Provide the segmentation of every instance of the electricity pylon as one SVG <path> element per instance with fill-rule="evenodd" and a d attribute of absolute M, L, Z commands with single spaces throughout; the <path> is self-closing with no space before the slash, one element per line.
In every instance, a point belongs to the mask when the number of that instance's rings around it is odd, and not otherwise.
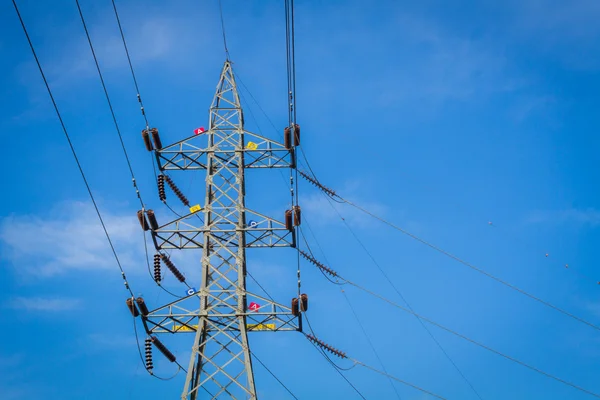
<path fill-rule="evenodd" d="M 224 64 L 210 110 L 209 130 L 163 147 L 157 133 L 154 139 L 155 155 L 162 173 L 174 170 L 206 170 L 206 189 L 204 206 L 190 207 L 190 213 L 161 226 L 151 219 L 150 224 L 154 245 L 163 258 L 167 249 L 202 249 L 202 280 L 200 290 L 190 292 L 186 297 L 148 312 L 143 318 L 148 334 L 161 333 L 195 333 L 182 399 L 194 400 L 207 394 L 213 398 L 257 399 L 247 331 L 295 331 L 301 328 L 301 317 L 298 308 L 286 307 L 271 300 L 246 291 L 246 248 L 295 247 L 296 239 L 293 225 L 299 223 L 299 210 L 296 220 L 292 221 L 292 212 L 286 212 L 285 222 L 280 222 L 245 207 L 245 168 L 295 168 L 294 142 L 287 135 L 284 145 L 245 130 L 243 113 L 231 64 L 228 59 Z"/>

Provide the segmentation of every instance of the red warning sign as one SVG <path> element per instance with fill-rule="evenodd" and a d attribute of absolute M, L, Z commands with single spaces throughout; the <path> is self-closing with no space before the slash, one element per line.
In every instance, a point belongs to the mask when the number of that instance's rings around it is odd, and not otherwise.
<path fill-rule="evenodd" d="M 204 132 L 205 132 L 205 128 L 203 127 L 199 127 L 201 128 L 198 128 L 194 130 L 194 134 L 198 135 Z"/>
<path fill-rule="evenodd" d="M 256 312 L 259 310 L 260 306 L 260 305 L 254 302 L 251 302 L 248 307 L 249 310 Z"/>

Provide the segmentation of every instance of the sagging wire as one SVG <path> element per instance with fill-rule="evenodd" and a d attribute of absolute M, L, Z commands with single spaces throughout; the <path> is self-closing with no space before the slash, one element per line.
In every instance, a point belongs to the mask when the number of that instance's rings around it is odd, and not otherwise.
<path fill-rule="evenodd" d="M 15 0 L 12 0 L 13 5 L 25 35 L 31 51 L 44 83 L 65 136 L 80 173 L 97 215 L 99 219 L 106 237 L 118 266 L 126 289 L 131 295 L 133 297 L 133 292 L 130 287 L 123 268 L 117 254 L 107 229 L 84 172 L 65 124 L 63 120 L 40 62 L 24 22 L 21 15 L 17 4 Z"/>
<path fill-rule="evenodd" d="M 398 382 L 417 390 L 436 398 L 443 400 L 447 400 L 445 398 L 421 387 L 401 379 L 390 374 L 370 366 L 354 358 L 350 357 L 345 353 L 324 342 L 316 337 L 314 334 L 305 334 L 305 337 L 315 346 L 319 348 L 323 351 L 327 351 L 343 359 L 346 359 L 353 362 L 352 368 L 358 365 L 365 367 L 377 373 L 385 376 Z"/>
<path fill-rule="evenodd" d="M 490 347 L 449 328 L 411 310 L 406 307 L 402 306 L 391 300 L 354 282 L 342 277 L 338 272 L 337 274 L 337 278 L 354 287 L 395 307 L 424 321 L 449 333 L 477 346 L 537 373 L 551 379 L 571 387 L 575 389 L 600 399 L 600 394 L 598 394 L 566 380 L 538 368 Z"/>
<path fill-rule="evenodd" d="M 336 193 L 335 197 L 340 201 L 349 205 L 376 219 L 385 224 L 411 238 L 444 255 L 485 276 L 533 300 L 562 314 L 570 318 L 586 325 L 596 330 L 600 331 L 600 326 L 599 326 L 557 306 L 530 293 L 478 267 L 455 255 L 420 237 L 406 230 L 358 205 L 353 202 L 342 197 Z M 317 187 L 322 188 L 324 187 L 317 181 Z"/>
<path fill-rule="evenodd" d="M 314 255 L 303 232 L 301 231 L 303 239 L 310 253 L 309 255 L 299 250 L 303 256 L 311 263 L 317 267 L 324 277 L 332 283 L 339 286 L 343 286 L 345 282 L 339 280 L 336 272 L 317 260 Z M 348 297 L 342 287 L 340 287 L 340 290 L 352 312 L 357 322 L 368 342 L 372 350 L 386 374 L 387 374 L 387 370 L 373 343 L 358 316 Z M 320 245 L 316 238 L 308 221 L 305 220 L 313 238 L 317 244 L 317 245 L 323 254 L 326 262 L 328 262 Z M 390 378 L 388 376 L 388 380 L 399 400 L 401 398 L 395 386 Z M 331 279 L 329 276 L 333 277 L 335 279 Z"/>
<path fill-rule="evenodd" d="M 333 204 L 327 195 L 323 194 L 326 199 L 334 211 L 342 221 L 345 226 L 350 232 L 354 238 L 362 248 L 380 272 L 407 307 L 412 311 L 414 311 L 412 307 L 398 288 L 392 281 L 388 275 L 367 248 L 345 219 Z M 417 319 L 422 327 L 458 373 L 466 384 L 467 384 L 476 397 L 483 400 L 481 396 L 469 379 L 466 376 L 439 341 L 421 320 L 418 317 Z"/>
<path fill-rule="evenodd" d="M 347 369 L 343 369 L 333 362 L 323 349 L 310 340 L 309 341 L 328 362 L 334 369 L 363 400 L 367 400 L 357 387 L 353 385 L 351 381 L 341 372 L 350 369 L 354 367 L 354 365 Z M 313 337 L 316 337 L 306 313 L 305 314 L 305 318 L 308 324 Z M 303 334 L 308 338 L 304 332 Z"/>

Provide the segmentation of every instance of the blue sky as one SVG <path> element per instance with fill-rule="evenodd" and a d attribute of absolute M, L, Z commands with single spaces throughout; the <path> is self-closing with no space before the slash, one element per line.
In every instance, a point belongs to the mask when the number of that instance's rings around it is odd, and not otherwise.
<path fill-rule="evenodd" d="M 303 147 L 321 182 L 418 235 L 529 292 L 594 323 L 600 323 L 597 253 L 600 222 L 599 170 L 594 163 L 600 144 L 596 131 L 600 118 L 596 111 L 600 86 L 600 6 L 594 0 L 477 2 L 331 1 L 296 1 L 298 119 L 303 128 Z M 0 4 L 0 93 L 3 103 L 0 129 L 7 167 L 0 204 L 0 397 L 5 400 L 41 397 L 52 399 L 130 399 L 180 396 L 184 375 L 164 383 L 148 376 L 140 364 L 122 282 L 10 2 Z M 416 311 L 489 346 L 598 393 L 600 337 L 596 332 L 507 288 L 349 208 L 337 208 Z M 156 306 L 170 299 L 156 288 L 145 270 L 143 238 L 135 217 L 138 203 L 73 1 L 46 3 L 22 0 L 21 11 L 61 111 L 134 291 Z M 117 2 L 150 122 L 160 129 L 164 144 L 186 137 L 198 126 L 207 126 L 208 109 L 224 58 L 216 1 L 165 3 L 133 0 Z M 250 96 L 250 92 L 279 129 L 287 124 L 283 1 L 223 1 L 228 44 L 242 88 L 248 130 L 279 138 Z M 451 399 L 477 398 L 413 317 L 351 288 L 345 290 L 389 373 Z M 81 2 L 143 197 L 163 220 L 170 217 L 158 200 L 150 160 L 139 135 L 143 124 L 110 2 Z M 546 378 L 432 327 L 431 331 L 484 399 L 586 399 L 590 396 Z M 299 398 L 359 398 L 300 334 L 251 333 L 252 349 Z M 315 232 L 332 269 L 399 302 L 397 295 L 321 195 L 302 181 L 300 196 L 305 218 Z M 303 290 L 310 295 L 309 317 L 318 337 L 367 364 L 380 366 L 340 292 L 308 264 L 303 264 Z M 295 292 L 295 254 L 287 251 L 248 251 L 248 269 L 277 300 L 286 304 Z M 287 189 L 275 170 L 248 173 L 248 205 L 279 219 L 287 205 Z M 346 375 L 368 399 L 396 398 L 387 379 L 357 366 Z M 256 385 L 262 399 L 287 398 L 287 393 L 255 362 Z M 202 173 L 174 177 L 190 198 L 200 197 L 204 186 Z M 200 286 L 198 255 L 174 254 L 179 268 Z M 180 335 L 163 340 L 185 365 L 193 336 Z M 168 377 L 176 370 L 156 353 L 156 373 Z M 402 399 L 426 399 L 426 395 L 397 384 Z M 164 284 L 175 292 L 184 290 L 169 278 Z"/>

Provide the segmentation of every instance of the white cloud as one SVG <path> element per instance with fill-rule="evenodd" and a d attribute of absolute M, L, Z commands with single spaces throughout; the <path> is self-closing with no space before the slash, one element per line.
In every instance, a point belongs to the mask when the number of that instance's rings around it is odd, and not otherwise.
<path fill-rule="evenodd" d="M 51 312 L 64 311 L 78 309 L 81 305 L 80 300 L 76 299 L 60 298 L 56 297 L 54 298 L 32 297 L 15 297 L 8 301 L 6 305 L 9 308 L 28 311 L 40 311 Z"/>
<path fill-rule="evenodd" d="M 18 271 L 39 276 L 48 276 L 65 273 L 74 270 L 99 270 L 116 268 L 116 262 L 94 209 L 90 203 L 76 202 L 69 202 L 48 210 L 41 215 L 13 215 L 0 219 L 0 242 L 4 259 L 10 262 Z M 128 273 L 144 262 L 143 241 L 143 234 L 135 215 L 117 215 L 103 210 L 103 218 L 123 267 Z"/>

